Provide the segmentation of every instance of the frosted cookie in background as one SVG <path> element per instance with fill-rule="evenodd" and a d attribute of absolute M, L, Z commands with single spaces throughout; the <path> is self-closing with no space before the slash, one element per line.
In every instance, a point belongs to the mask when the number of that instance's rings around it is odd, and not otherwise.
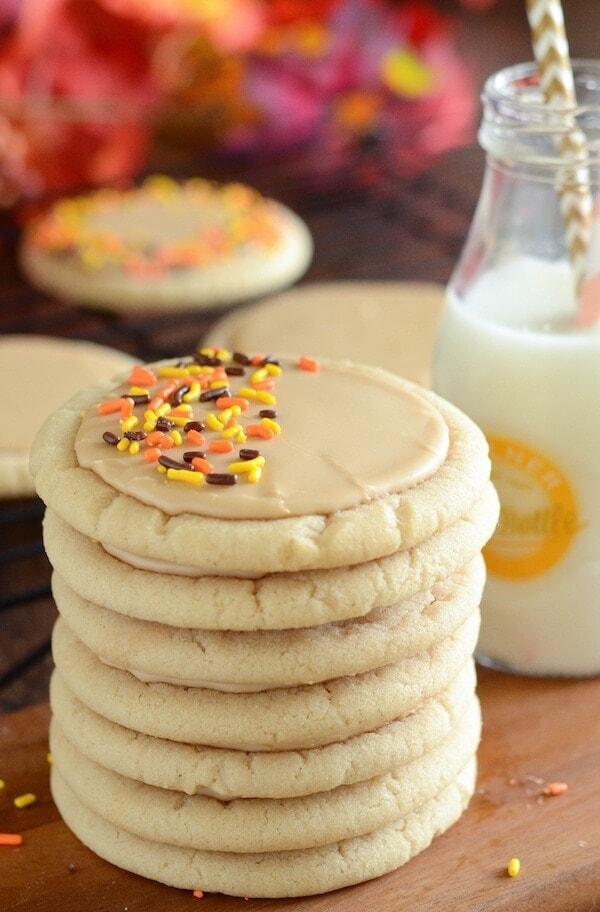
<path fill-rule="evenodd" d="M 80 196 L 59 200 L 25 229 L 20 254 L 21 265 L 27 280 L 43 291 L 73 303 L 112 311 L 198 309 L 226 306 L 271 293 L 295 282 L 306 270 L 312 257 L 312 238 L 305 223 L 287 207 L 240 183 L 216 184 L 199 177 L 180 182 L 164 175 L 153 175 L 137 186 L 124 190 L 104 188 Z"/>
<path fill-rule="evenodd" d="M 306 284 L 282 293 L 265 301 L 240 308 L 218 321 L 203 340 L 206 345 L 221 345 L 234 350 L 258 350 L 262 346 L 275 351 L 289 350 L 308 351 L 317 357 L 348 358 L 365 363 L 375 363 L 423 386 L 430 387 L 432 351 L 444 294 L 442 286 L 432 283 L 384 281 L 345 281 Z"/>
<path fill-rule="evenodd" d="M 134 360 L 120 351 L 86 341 L 24 334 L 0 336 L 0 384 L 7 402 L 21 403 L 11 411 L 10 418 L 0 429 L 0 497 L 34 496 L 35 490 L 28 466 L 30 446 L 38 429 L 50 414 L 72 396 L 73 388 L 109 379 L 128 370 Z"/>

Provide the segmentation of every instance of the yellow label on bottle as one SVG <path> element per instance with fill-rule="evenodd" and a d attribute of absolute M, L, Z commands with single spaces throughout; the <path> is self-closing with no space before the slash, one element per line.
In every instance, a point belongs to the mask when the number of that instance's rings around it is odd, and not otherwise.
<path fill-rule="evenodd" d="M 569 548 L 577 531 L 581 528 L 576 501 L 569 480 L 558 466 L 539 452 L 518 441 L 487 434 L 492 462 L 492 479 L 500 497 L 501 511 L 499 525 L 484 550 L 488 571 L 502 578 L 513 580 L 530 578 L 545 572 L 559 561 Z"/>

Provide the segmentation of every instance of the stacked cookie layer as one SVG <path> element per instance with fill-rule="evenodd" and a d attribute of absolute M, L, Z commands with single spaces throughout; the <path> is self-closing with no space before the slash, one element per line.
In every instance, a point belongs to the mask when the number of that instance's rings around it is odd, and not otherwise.
<path fill-rule="evenodd" d="M 85 391 L 49 420 L 36 441 L 31 462 L 39 493 L 48 504 L 44 532 L 60 617 L 55 628 L 51 739 L 53 796 L 67 824 L 95 852 L 122 867 L 175 886 L 247 896 L 290 896 L 329 891 L 386 873 L 405 863 L 460 817 L 474 790 L 480 723 L 473 662 L 484 573 L 481 551 L 499 515 L 484 438 L 466 417 L 433 395 L 383 372 L 344 364 L 318 365 L 305 359 L 253 359 L 213 351 L 135 372 L 118 389 Z M 351 411 L 356 413 L 361 442 L 347 431 Z"/>

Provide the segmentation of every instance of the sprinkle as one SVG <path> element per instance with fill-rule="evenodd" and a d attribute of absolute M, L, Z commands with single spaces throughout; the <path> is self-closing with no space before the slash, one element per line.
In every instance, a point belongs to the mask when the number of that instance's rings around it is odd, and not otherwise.
<path fill-rule="evenodd" d="M 133 386 L 144 387 L 150 387 L 155 385 L 157 381 L 157 378 L 154 372 L 146 367 L 137 365 L 133 367 L 128 380 L 129 384 Z"/>
<path fill-rule="evenodd" d="M 196 485 L 205 483 L 205 477 L 203 473 L 197 471 L 186 469 L 179 469 L 169 468 L 166 470 L 167 478 L 171 480 L 182 481 Z"/>
<path fill-rule="evenodd" d="M 98 404 L 97 407 L 98 412 L 102 415 L 107 415 L 120 412 L 123 405 L 123 398 L 120 397 L 116 399 L 106 400 Z"/>
<path fill-rule="evenodd" d="M 256 449 L 244 448 L 239 450 L 239 455 L 240 459 L 245 460 L 253 459 L 260 455 L 260 451 Z"/>
<path fill-rule="evenodd" d="M 256 390 L 255 397 L 258 401 L 268 405 L 276 405 L 276 397 L 271 393 L 266 391 L 260 390 Z"/>
<path fill-rule="evenodd" d="M 203 898 L 204 894 L 202 890 L 194 890 L 192 894 L 194 898 L 198 898 L 199 899 Z"/>
<path fill-rule="evenodd" d="M 259 483 L 262 473 L 262 468 L 259 466 L 255 466 L 248 474 L 248 481 L 252 483 Z"/>
<path fill-rule="evenodd" d="M 173 441 L 176 446 L 181 446 L 183 442 L 183 439 L 179 431 L 175 429 L 171 432 L 170 437 Z"/>
<path fill-rule="evenodd" d="M 228 408 L 237 407 L 241 410 L 246 410 L 249 406 L 247 399 L 240 396 L 221 396 L 216 401 L 216 406 L 220 409 L 226 409 Z"/>
<path fill-rule="evenodd" d="M 156 447 L 152 447 L 145 450 L 143 454 L 145 461 L 149 463 L 157 462 L 161 454 L 160 450 Z"/>
<path fill-rule="evenodd" d="M 219 440 L 214 440 L 209 442 L 208 447 L 208 451 L 215 453 L 228 453 L 234 451 L 234 444 L 230 440 L 226 439 L 221 439 Z"/>
<path fill-rule="evenodd" d="M 159 464 L 164 467 L 168 469 L 180 470 L 189 468 L 185 462 L 180 462 L 169 457 L 161 455 L 158 460 Z"/>
<path fill-rule="evenodd" d="M 257 399 L 257 391 L 250 387 L 244 387 L 239 389 L 239 395 L 247 399 Z"/>
<path fill-rule="evenodd" d="M 509 860 L 507 867 L 507 872 L 510 877 L 515 877 L 519 874 L 520 868 L 520 859 L 514 857 Z"/>
<path fill-rule="evenodd" d="M 206 482 L 210 484 L 219 485 L 233 485 L 237 483 L 237 474 L 221 473 L 216 473 L 212 472 L 206 475 Z"/>
<path fill-rule="evenodd" d="M 259 412 L 259 417 L 264 418 L 277 419 L 277 413 L 275 409 L 261 409 Z"/>
<path fill-rule="evenodd" d="M 230 365 L 225 368 L 225 374 L 228 376 L 243 376 L 245 372 L 243 367 L 239 366 L 234 366 Z"/>
<path fill-rule="evenodd" d="M 106 443 L 112 446 L 116 446 L 119 442 L 121 438 L 117 435 L 110 431 L 103 432 L 102 438 Z"/>
<path fill-rule="evenodd" d="M 260 424 L 255 424 L 246 426 L 246 434 L 250 437 L 257 437 L 265 439 L 272 439 L 275 435 L 273 431 L 267 426 Z"/>
<path fill-rule="evenodd" d="M 124 432 L 130 431 L 136 428 L 139 422 L 137 416 L 131 415 L 121 422 L 121 427 Z"/>
<path fill-rule="evenodd" d="M 216 400 L 224 396 L 228 396 L 230 391 L 228 387 L 221 384 L 212 388 L 212 387 L 202 392 L 200 396 L 200 401 L 202 402 Z"/>
<path fill-rule="evenodd" d="M 261 420 L 261 425 L 268 428 L 276 435 L 281 434 L 281 428 L 279 424 L 275 421 L 267 417 L 263 417 Z"/>
<path fill-rule="evenodd" d="M 6 787 L 6 783 L 5 780 L 1 779 L 0 780 L 0 790 L 4 789 Z"/>
<path fill-rule="evenodd" d="M 298 367 L 303 370 L 311 372 L 318 372 L 320 368 L 320 363 L 315 359 L 304 355 L 299 358 L 298 363 Z"/>
<path fill-rule="evenodd" d="M 140 445 L 138 441 L 137 440 L 131 442 L 128 449 L 129 449 L 129 453 L 132 455 L 136 455 L 139 453 L 140 449 Z"/>
<path fill-rule="evenodd" d="M 547 784 L 542 790 L 542 794 L 548 796 L 558 796 L 563 794 L 567 792 L 568 788 L 567 783 L 560 781 L 556 781 Z"/>
<path fill-rule="evenodd" d="M 264 367 L 260 367 L 253 372 L 250 378 L 251 383 L 254 385 L 263 381 L 267 379 L 268 375 L 267 369 Z"/>
<path fill-rule="evenodd" d="M 117 449 L 122 452 L 126 452 L 129 448 L 129 444 L 130 442 L 125 438 L 123 438 L 119 440 L 119 441 L 116 445 Z"/>
<path fill-rule="evenodd" d="M 222 437 L 226 439 L 238 439 L 238 434 L 243 433 L 243 429 L 241 425 L 237 423 L 226 427 L 222 432 Z"/>
<path fill-rule="evenodd" d="M 206 417 L 206 425 L 210 430 L 217 431 L 223 431 L 223 424 L 219 420 L 213 413 L 209 413 Z"/>
<path fill-rule="evenodd" d="M 123 397 L 121 401 L 122 403 L 120 411 L 120 416 L 122 420 L 128 419 L 132 416 L 133 412 L 134 404 L 133 398 L 129 397 Z"/>
<path fill-rule="evenodd" d="M 36 802 L 37 798 L 35 794 L 31 793 L 26 793 L 19 796 L 15 797 L 14 802 L 15 807 L 21 809 L 26 807 Z"/>
<path fill-rule="evenodd" d="M 228 471 L 231 473 L 235 473 L 239 472 L 248 473 L 255 467 L 262 467 L 265 463 L 265 458 L 260 455 L 248 460 L 242 460 L 231 463 L 228 467 Z"/>
<path fill-rule="evenodd" d="M 131 441 L 141 441 L 145 440 L 146 436 L 146 432 L 139 430 L 129 430 L 124 433 L 124 437 Z"/>
<path fill-rule="evenodd" d="M 51 765 L 54 763 L 54 757 L 52 753 L 50 752 L 48 752 L 46 756 L 47 762 L 50 766 Z"/>
<path fill-rule="evenodd" d="M 206 475 L 213 473 L 214 469 L 213 465 L 205 458 L 201 456 L 194 456 L 191 460 L 191 464 L 194 470 L 198 472 L 201 472 Z"/>
<path fill-rule="evenodd" d="M 205 442 L 205 438 L 199 431 L 192 428 L 186 431 L 186 437 L 187 441 L 193 445 L 198 446 L 203 446 Z"/>
<path fill-rule="evenodd" d="M 242 365 L 248 365 L 251 363 L 251 359 L 245 353 L 237 352 L 232 352 L 232 361 Z"/>
<path fill-rule="evenodd" d="M 23 838 L 21 834 L 9 833 L 0 833 L 0 846 L 18 846 L 22 844 Z"/>

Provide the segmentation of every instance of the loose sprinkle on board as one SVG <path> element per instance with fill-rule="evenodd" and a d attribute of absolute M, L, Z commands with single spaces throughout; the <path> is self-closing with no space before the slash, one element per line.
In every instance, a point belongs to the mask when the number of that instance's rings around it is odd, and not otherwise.
<path fill-rule="evenodd" d="M 509 860 L 507 867 L 507 873 L 509 877 L 515 877 L 519 874 L 521 865 L 519 858 L 514 857 Z"/>
<path fill-rule="evenodd" d="M 23 838 L 21 834 L 11 833 L 0 833 L 0 846 L 19 846 L 23 843 Z"/>
<path fill-rule="evenodd" d="M 568 789 L 567 783 L 560 781 L 556 781 L 547 784 L 542 790 L 542 794 L 546 796 L 557 796 L 562 795 L 566 793 Z"/>

